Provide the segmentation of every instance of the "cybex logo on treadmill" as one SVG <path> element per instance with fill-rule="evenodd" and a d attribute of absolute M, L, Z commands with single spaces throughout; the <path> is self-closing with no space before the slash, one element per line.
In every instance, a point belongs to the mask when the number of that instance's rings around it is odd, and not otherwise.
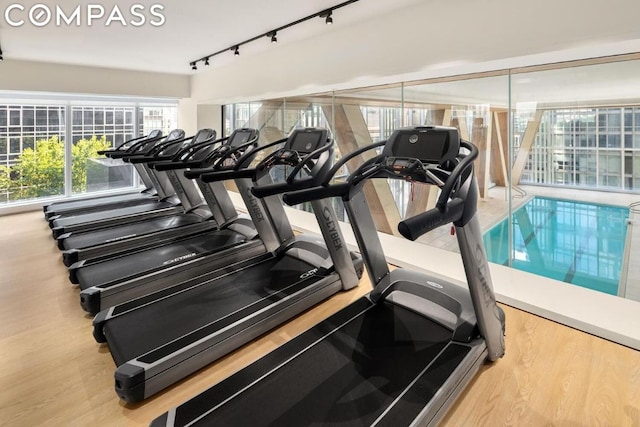
<path fill-rule="evenodd" d="M 163 262 L 162 265 L 168 265 L 185 260 L 193 257 L 197 255 L 195 252 L 193 253 L 188 254 L 169 260 Z"/>
<path fill-rule="evenodd" d="M 249 208 L 252 214 L 252 219 L 255 221 L 261 221 L 264 219 L 263 215 L 262 210 L 256 197 L 252 195 L 250 187 L 246 191 L 247 196 L 249 200 L 249 204 L 248 208 Z"/>
<path fill-rule="evenodd" d="M 495 297 L 489 282 L 488 282 L 487 278 L 489 275 L 488 265 L 486 262 L 486 255 L 483 248 L 481 244 L 477 244 L 475 254 L 476 261 L 477 267 L 477 277 L 479 278 L 482 289 L 484 300 L 484 305 L 490 305 L 495 307 Z"/>
<path fill-rule="evenodd" d="M 409 142 L 413 144 L 417 143 L 419 139 L 418 135 L 411 135 L 409 138 Z"/>
<path fill-rule="evenodd" d="M 326 226 L 328 231 L 328 235 L 335 249 L 338 250 L 342 249 L 342 242 L 340 234 L 338 230 L 337 231 L 337 226 L 333 220 L 333 216 L 331 211 L 327 206 L 323 210 L 323 216 L 326 222 Z"/>
<path fill-rule="evenodd" d="M 431 281 L 427 281 L 427 285 L 428 284 L 433 287 L 440 289 L 443 289 L 444 287 L 438 283 Z"/>
<path fill-rule="evenodd" d="M 314 269 L 308 271 L 300 275 L 300 279 L 305 279 L 311 276 L 312 276 L 318 272 L 318 268 L 314 268 Z"/>
<path fill-rule="evenodd" d="M 203 194 L 204 195 L 207 202 L 210 206 L 215 206 L 217 205 L 217 201 L 215 197 L 215 195 L 213 191 L 209 185 L 201 185 L 200 187 Z"/>

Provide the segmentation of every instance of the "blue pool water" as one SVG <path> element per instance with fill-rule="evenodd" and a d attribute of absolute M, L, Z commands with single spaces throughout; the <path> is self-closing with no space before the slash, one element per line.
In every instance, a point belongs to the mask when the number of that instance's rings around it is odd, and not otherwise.
<path fill-rule="evenodd" d="M 536 197 L 513 213 L 513 259 L 512 264 L 514 268 L 610 294 L 617 295 L 624 250 L 629 208 L 549 198 Z M 506 218 L 483 235 L 488 258 L 491 262 L 508 265 L 508 221 Z"/>

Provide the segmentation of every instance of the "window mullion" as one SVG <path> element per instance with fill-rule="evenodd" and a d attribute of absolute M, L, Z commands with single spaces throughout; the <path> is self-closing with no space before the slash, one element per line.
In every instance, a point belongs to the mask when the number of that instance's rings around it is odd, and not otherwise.
<path fill-rule="evenodd" d="M 64 145 L 65 149 L 64 164 L 64 193 L 66 197 L 70 197 L 73 193 L 72 182 L 72 146 L 73 142 L 72 135 L 72 123 L 69 122 L 72 118 L 70 102 L 65 105 L 65 118 Z"/>

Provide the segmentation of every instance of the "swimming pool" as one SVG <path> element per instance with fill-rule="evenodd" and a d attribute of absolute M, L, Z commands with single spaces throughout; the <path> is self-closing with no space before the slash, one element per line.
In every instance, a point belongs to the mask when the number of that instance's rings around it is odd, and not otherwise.
<path fill-rule="evenodd" d="M 623 259 L 629 208 L 541 197 L 535 197 L 513 213 L 513 256 L 512 267 L 525 271 L 610 294 L 617 295 Z M 485 232 L 483 237 L 489 261 L 508 266 L 509 251 L 508 238 L 508 218 Z"/>

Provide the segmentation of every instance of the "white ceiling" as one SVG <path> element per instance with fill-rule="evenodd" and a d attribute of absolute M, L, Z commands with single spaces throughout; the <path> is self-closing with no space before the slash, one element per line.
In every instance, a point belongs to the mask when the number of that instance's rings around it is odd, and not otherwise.
<path fill-rule="evenodd" d="M 0 43 L 6 59 L 24 60 L 187 74 L 191 72 L 189 62 L 299 19 L 341 3 L 341 0 L 190 0 L 178 1 L 157 0 L 153 1 L 105 0 L 98 2 L 80 2 L 76 0 L 36 0 L 22 3 L 26 8 L 25 13 L 15 9 L 11 14 L 13 20 L 24 18 L 27 22 L 20 27 L 12 27 L 5 22 L 4 13 L 9 2 L 0 2 Z M 334 26 L 325 25 L 323 20 L 316 18 L 280 32 L 278 36 L 279 44 L 286 44 L 344 28 L 351 25 L 421 1 L 419 0 L 361 0 L 334 11 Z M 101 4 L 106 10 L 106 17 L 94 21 L 91 27 L 87 26 L 86 8 L 82 8 L 82 23 L 80 27 L 63 25 L 58 27 L 53 22 L 40 28 L 28 23 L 28 11 L 31 6 L 38 3 L 46 5 L 53 11 L 58 4 L 68 16 L 80 4 Z M 145 14 L 149 20 L 158 20 L 149 14 L 148 9 L 153 4 L 163 4 L 162 14 L 167 18 L 165 24 L 159 27 L 147 24 L 141 27 L 125 26 L 115 20 L 108 28 L 104 24 L 116 3 L 127 21 L 134 19 L 129 10 L 135 3 L 146 4 Z M 249 55 L 261 52 L 272 47 L 266 38 L 241 47 L 241 55 Z M 223 65 L 234 59 L 231 52 L 211 60 L 212 67 Z"/>

